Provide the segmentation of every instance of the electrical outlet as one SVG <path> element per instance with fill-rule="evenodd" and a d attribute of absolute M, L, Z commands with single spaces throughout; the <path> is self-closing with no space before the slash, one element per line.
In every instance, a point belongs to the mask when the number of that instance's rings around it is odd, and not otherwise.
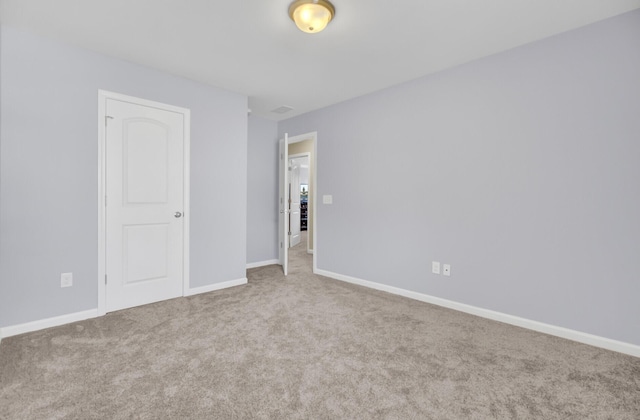
<path fill-rule="evenodd" d="M 73 274 L 71 273 L 62 273 L 60 279 L 60 287 L 64 288 L 65 287 L 71 287 L 73 284 Z"/>
<path fill-rule="evenodd" d="M 432 273 L 436 274 L 440 274 L 440 262 L 434 261 L 432 263 Z"/>
<path fill-rule="evenodd" d="M 444 264 L 443 267 L 443 275 L 446 276 L 450 276 L 451 274 L 451 268 L 450 264 Z"/>

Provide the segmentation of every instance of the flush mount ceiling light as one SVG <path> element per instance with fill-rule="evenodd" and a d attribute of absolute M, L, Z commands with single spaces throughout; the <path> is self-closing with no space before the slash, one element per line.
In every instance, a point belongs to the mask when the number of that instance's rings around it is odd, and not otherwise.
<path fill-rule="evenodd" d="M 323 0 L 295 0 L 289 7 L 289 15 L 299 29 L 304 32 L 309 33 L 316 33 L 322 31 L 332 19 L 335 15 L 335 8 L 329 1 Z"/>

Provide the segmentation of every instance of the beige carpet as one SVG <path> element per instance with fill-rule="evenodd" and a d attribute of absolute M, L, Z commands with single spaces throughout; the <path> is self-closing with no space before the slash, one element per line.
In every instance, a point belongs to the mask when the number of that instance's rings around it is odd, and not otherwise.
<path fill-rule="evenodd" d="M 458 419 L 640 419 L 640 359 L 575 343 L 310 274 L 311 256 L 306 254 L 303 243 L 292 252 L 291 275 L 285 279 L 276 265 L 249 270 L 249 285 L 112 313 L 104 317 L 5 339 L 0 344 L 0 419 Z"/>

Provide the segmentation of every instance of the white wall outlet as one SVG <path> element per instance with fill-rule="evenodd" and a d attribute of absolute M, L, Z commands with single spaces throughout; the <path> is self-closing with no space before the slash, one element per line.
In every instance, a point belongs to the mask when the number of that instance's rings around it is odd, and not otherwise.
<path fill-rule="evenodd" d="M 444 264 L 443 267 L 443 275 L 446 276 L 450 276 L 451 274 L 451 268 L 450 264 Z"/>
<path fill-rule="evenodd" d="M 440 262 L 434 261 L 432 263 L 432 273 L 436 274 L 440 274 Z"/>
<path fill-rule="evenodd" d="M 333 200 L 332 199 L 332 195 L 323 195 L 323 204 L 332 204 Z"/>
<path fill-rule="evenodd" d="M 73 284 L 73 274 L 71 273 L 62 273 L 60 279 L 60 287 L 64 288 L 65 287 L 71 287 Z"/>

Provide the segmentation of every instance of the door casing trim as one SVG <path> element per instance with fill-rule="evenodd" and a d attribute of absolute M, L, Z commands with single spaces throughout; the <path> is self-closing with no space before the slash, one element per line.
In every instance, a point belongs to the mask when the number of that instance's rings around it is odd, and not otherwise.
<path fill-rule="evenodd" d="M 106 182 L 105 126 L 106 118 L 106 99 L 113 99 L 134 104 L 151 107 L 182 114 L 184 118 L 183 169 L 183 210 L 183 279 L 182 296 L 187 296 L 190 287 L 189 276 L 190 271 L 189 260 L 190 251 L 189 247 L 190 219 L 190 115 L 189 109 L 99 89 L 98 94 L 98 273 L 97 316 L 106 315 L 106 287 L 105 283 L 106 267 L 106 219 L 105 204 Z"/>

